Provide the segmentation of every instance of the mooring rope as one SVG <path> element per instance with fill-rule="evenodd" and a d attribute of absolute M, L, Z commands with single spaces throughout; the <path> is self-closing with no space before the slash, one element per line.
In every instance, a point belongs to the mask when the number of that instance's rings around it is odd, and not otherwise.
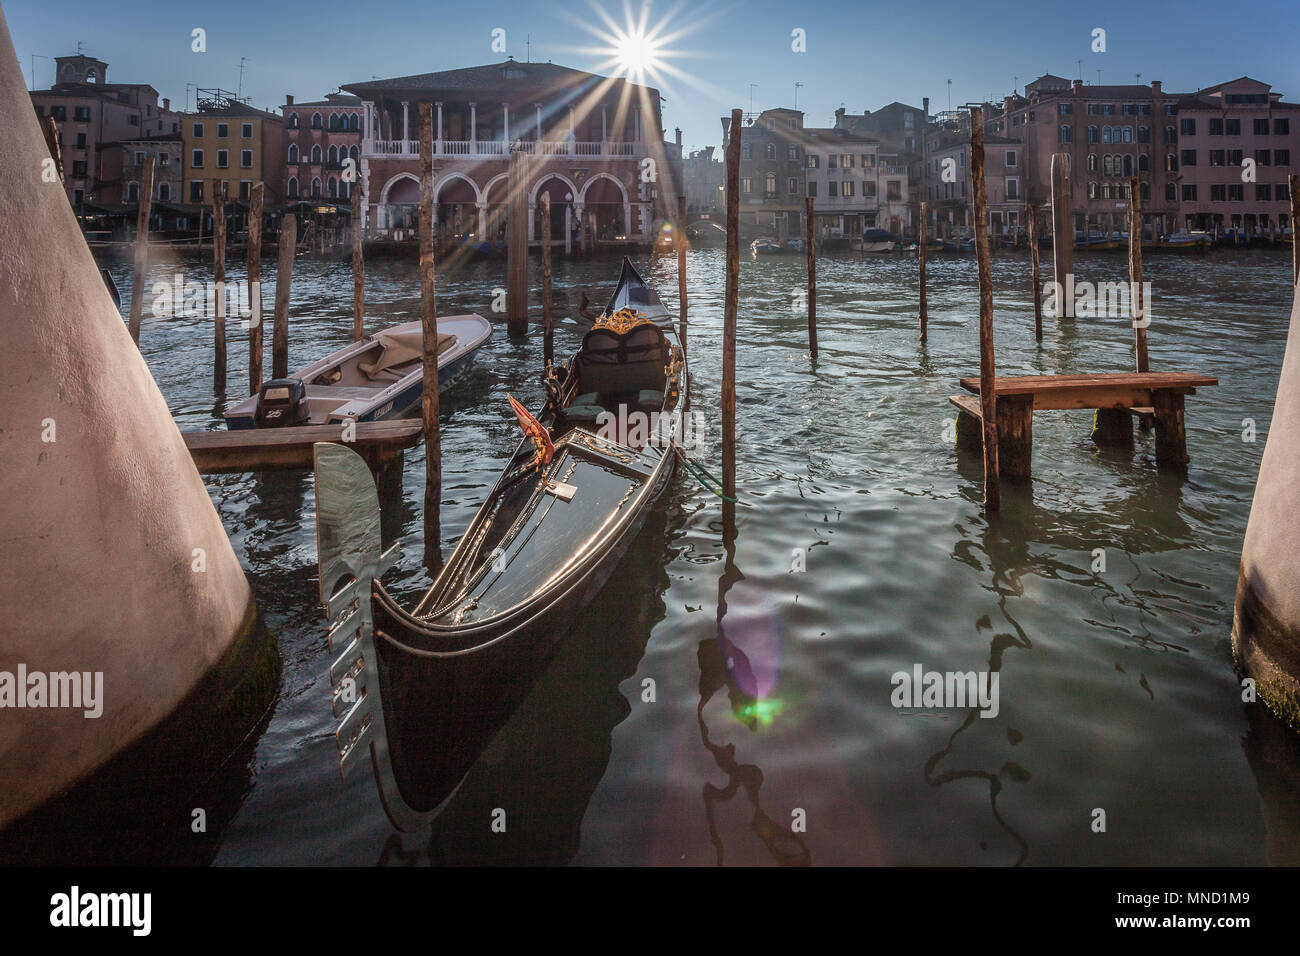
<path fill-rule="evenodd" d="M 722 499 L 731 503 L 737 503 L 737 498 L 726 495 L 722 490 L 722 482 L 713 476 L 701 466 L 687 457 L 677 444 L 673 443 L 672 448 L 688 471 L 705 488 Z"/>

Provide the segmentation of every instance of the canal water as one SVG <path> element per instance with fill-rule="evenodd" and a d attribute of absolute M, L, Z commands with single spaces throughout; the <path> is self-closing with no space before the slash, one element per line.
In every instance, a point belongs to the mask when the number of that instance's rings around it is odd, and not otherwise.
<path fill-rule="evenodd" d="M 1148 257 L 1145 276 L 1153 283 L 1150 367 L 1216 375 L 1221 383 L 1187 399 L 1187 475 L 1157 473 L 1152 436 L 1140 434 L 1133 452 L 1100 451 L 1090 440 L 1090 411 L 1035 415 L 1032 486 L 1005 487 L 1002 516 L 983 517 L 980 465 L 950 441 L 957 378 L 978 373 L 978 295 L 974 257 L 934 257 L 929 264 L 929 348 L 917 347 L 916 260 L 900 256 L 821 258 L 818 267 L 818 361 L 808 359 L 801 255 L 742 259 L 738 329 L 739 500 L 734 559 L 723 548 L 719 499 L 682 472 L 607 587 L 431 831 L 399 835 L 388 824 L 367 767 L 341 780 L 333 737 L 325 628 L 317 598 L 311 475 L 211 476 L 205 481 L 284 658 L 281 689 L 268 723 L 249 745 L 210 857 L 217 864 L 579 863 L 584 864 L 1252 864 L 1298 860 L 1296 743 L 1259 704 L 1245 703 L 1229 646 L 1239 554 L 1286 340 L 1291 265 L 1285 252 L 1217 252 L 1206 257 Z M 518 438 L 506 394 L 540 404 L 541 333 L 513 342 L 491 304 L 505 274 L 503 262 L 471 262 L 438 277 L 439 314 L 483 313 L 496 327 L 470 376 L 443 395 L 443 552 L 466 526 Z M 1034 342 L 1028 255 L 1007 253 L 992 262 L 999 374 L 1114 372 L 1132 368 L 1132 331 L 1125 319 L 1046 320 L 1043 342 Z M 232 321 L 228 394 L 213 396 L 211 323 L 199 318 L 145 319 L 141 349 L 181 429 L 220 429 L 222 408 L 245 397 L 247 349 Z M 710 423 L 700 462 L 717 473 L 724 257 L 708 248 L 689 254 L 691 401 Z M 346 262 L 296 262 L 290 324 L 290 367 L 302 368 L 351 340 L 351 275 Z M 922 671 L 996 673 L 997 712 L 895 705 L 893 674 Z M 421 566 L 423 447 L 408 453 L 398 519 L 407 555 L 385 580 L 411 603 L 429 581 Z M 367 262 L 367 330 L 419 318 L 417 264 L 394 260 Z M 598 303 L 618 274 L 618 258 L 555 259 L 556 315 L 574 315 L 583 289 Z M 177 255 L 153 263 L 149 282 L 210 278 L 210 259 Z M 1077 254 L 1080 279 L 1126 279 L 1124 255 Z M 671 309 L 678 304 L 675 261 L 639 262 Z M 581 342 L 577 325 L 559 322 L 556 354 L 567 355 Z M 130 265 L 111 267 L 129 303 Z M 270 303 L 275 269 L 268 260 L 263 274 Z"/>

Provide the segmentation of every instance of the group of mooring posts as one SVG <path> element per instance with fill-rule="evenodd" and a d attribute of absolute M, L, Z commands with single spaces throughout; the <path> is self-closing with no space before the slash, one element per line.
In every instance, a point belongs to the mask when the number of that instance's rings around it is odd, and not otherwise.
<path fill-rule="evenodd" d="M 1145 424 L 1154 421 L 1158 466 L 1180 468 L 1187 464 L 1183 397 L 1218 381 L 1207 376 L 1174 372 L 1150 373 L 1146 329 L 1148 322 L 1142 279 L 1142 211 L 1139 179 L 1131 177 L 1128 211 L 1130 313 L 1134 330 L 1135 373 L 996 377 L 994 354 L 992 288 L 988 228 L 982 109 L 971 109 L 971 175 L 973 183 L 976 251 L 978 260 L 980 377 L 961 379 L 962 387 L 978 396 L 960 395 L 949 398 L 958 409 L 957 444 L 983 454 L 985 510 L 991 514 L 1000 511 L 1000 478 L 1029 479 L 1033 410 L 1095 408 L 1093 439 L 1098 445 L 1132 445 L 1134 414 Z M 1071 220 L 1068 154 L 1054 154 L 1051 162 L 1053 259 L 1056 315 L 1063 319 L 1073 318 L 1073 228 Z M 1030 206 L 1028 216 L 1036 340 L 1042 340 L 1042 310 L 1036 209 Z M 921 239 L 921 342 L 926 340 L 923 243 Z"/>

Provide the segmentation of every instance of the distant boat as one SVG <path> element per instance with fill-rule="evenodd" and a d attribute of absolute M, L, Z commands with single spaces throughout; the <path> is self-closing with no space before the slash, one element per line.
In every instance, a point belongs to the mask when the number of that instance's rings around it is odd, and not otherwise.
<path fill-rule="evenodd" d="M 1211 243 L 1209 237 L 1202 235 L 1196 235 L 1185 233 L 1180 233 L 1166 236 L 1156 241 L 1143 241 L 1142 246 L 1143 252 L 1205 253 L 1210 247 Z"/>
<path fill-rule="evenodd" d="M 785 241 L 785 251 L 792 252 L 802 252 L 806 251 L 806 241 L 802 238 L 792 238 Z"/>
<path fill-rule="evenodd" d="M 349 345 L 287 378 L 266 381 L 258 392 L 225 412 L 227 426 L 230 430 L 348 422 L 373 422 L 417 414 L 423 391 L 423 323 L 415 321 L 392 327 Z M 439 318 L 438 367 L 440 392 L 469 368 L 478 349 L 491 337 L 491 325 L 485 318 L 474 314 Z"/>
<path fill-rule="evenodd" d="M 751 244 L 751 251 L 755 256 L 781 253 L 783 250 L 781 243 L 776 239 L 768 237 L 763 237 L 754 240 Z"/>
<path fill-rule="evenodd" d="M 724 227 L 710 220 L 701 220 L 688 224 L 685 228 L 685 233 L 690 244 L 694 247 L 698 247 L 706 245 L 724 245 L 726 238 L 726 231 Z"/>
<path fill-rule="evenodd" d="M 862 239 L 862 251 L 868 253 L 881 253 L 893 251 L 899 244 L 897 238 L 886 229 L 865 229 Z"/>
<path fill-rule="evenodd" d="M 974 252 L 974 237 L 956 238 L 956 237 L 943 240 L 943 250 L 946 252 L 955 252 L 959 253 Z"/>

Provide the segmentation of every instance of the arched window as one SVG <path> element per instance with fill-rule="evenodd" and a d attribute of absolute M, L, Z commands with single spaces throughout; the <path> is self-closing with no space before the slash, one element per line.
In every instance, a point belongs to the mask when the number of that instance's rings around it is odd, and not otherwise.
<path fill-rule="evenodd" d="M 1099 140 L 1099 128 L 1094 125 L 1087 126 L 1087 143 L 1097 143 Z"/>
<path fill-rule="evenodd" d="M 338 162 L 338 151 L 336 145 L 330 145 L 328 152 L 328 163 L 335 166 Z"/>
<path fill-rule="evenodd" d="M 776 178 L 775 174 L 770 172 L 766 175 L 765 184 L 765 191 L 768 196 L 776 194 Z"/>
<path fill-rule="evenodd" d="M 297 177 L 290 177 L 288 180 L 286 189 L 287 195 L 291 198 L 297 198 L 299 194 L 299 186 Z"/>
<path fill-rule="evenodd" d="M 1112 143 L 1112 128 L 1109 126 L 1102 126 L 1102 143 Z"/>
<path fill-rule="evenodd" d="M 1140 143 L 1150 143 L 1150 129 L 1145 126 L 1139 126 L 1137 129 L 1136 141 Z"/>
<path fill-rule="evenodd" d="M 1125 143 L 1131 143 L 1133 140 L 1133 127 L 1127 126 L 1122 128 L 1122 141 Z"/>
<path fill-rule="evenodd" d="M 1177 142 L 1177 137 L 1176 128 L 1173 126 L 1165 126 L 1164 138 L 1165 144 Z"/>
<path fill-rule="evenodd" d="M 335 177 L 329 177 L 327 184 L 327 195 L 331 198 L 337 198 L 338 194 L 338 183 Z"/>
<path fill-rule="evenodd" d="M 331 131 L 338 131 L 340 127 L 338 114 L 331 113 L 328 122 L 328 129 Z"/>
<path fill-rule="evenodd" d="M 1123 175 L 1126 177 L 1131 176 L 1133 172 L 1132 156 L 1127 154 L 1123 156 Z"/>
<path fill-rule="evenodd" d="M 1172 153 L 1168 153 L 1166 159 L 1166 171 L 1172 172 L 1176 172 L 1178 168 L 1178 162 L 1176 154 Z"/>
<path fill-rule="evenodd" d="M 360 157 L 359 148 L 357 145 L 352 145 L 349 152 L 351 158 L 358 161 Z"/>
<path fill-rule="evenodd" d="M 1108 154 L 1103 157 L 1103 175 L 1110 176 L 1114 174 L 1113 159 L 1111 155 Z"/>
<path fill-rule="evenodd" d="M 320 144 L 314 144 L 311 151 L 311 163 L 318 166 L 322 161 L 322 152 Z"/>
<path fill-rule="evenodd" d="M 321 181 L 319 177 L 314 177 L 311 184 L 311 197 L 321 197 Z"/>
<path fill-rule="evenodd" d="M 322 116 L 318 111 L 312 114 L 311 125 L 311 129 L 322 129 Z"/>
<path fill-rule="evenodd" d="M 769 142 L 766 146 L 766 159 L 771 160 L 776 160 L 776 152 L 775 145 Z"/>
<path fill-rule="evenodd" d="M 1109 183 L 1101 183 L 1101 193 L 1103 199 L 1112 199 L 1112 185 Z"/>
<path fill-rule="evenodd" d="M 1140 190 L 1141 198 L 1145 201 L 1150 200 L 1151 196 L 1151 188 L 1150 183 L 1142 182 L 1140 185 Z"/>
<path fill-rule="evenodd" d="M 1098 199 L 1098 183 L 1094 181 L 1088 183 L 1087 188 L 1087 193 L 1088 199 L 1093 200 Z"/>
<path fill-rule="evenodd" d="M 348 129 L 354 131 L 359 131 L 359 117 L 357 113 L 350 113 L 348 119 Z"/>
<path fill-rule="evenodd" d="M 341 184 L 341 195 L 347 198 L 351 198 L 352 194 L 352 184 L 346 181 Z"/>
<path fill-rule="evenodd" d="M 1089 153 L 1087 160 L 1087 172 L 1096 172 L 1098 169 L 1098 155 L 1094 153 Z"/>
<path fill-rule="evenodd" d="M 96 83 L 98 80 L 98 76 L 97 71 L 93 68 L 87 70 L 85 77 L 86 83 Z"/>
<path fill-rule="evenodd" d="M 299 118 L 297 112 L 292 112 L 289 116 L 289 129 L 299 129 Z"/>
<path fill-rule="evenodd" d="M 1150 168 L 1149 157 L 1145 154 L 1140 154 L 1138 158 L 1138 172 L 1149 172 Z"/>
<path fill-rule="evenodd" d="M 292 143 L 288 149 L 288 153 L 287 162 L 292 165 L 299 163 L 299 151 L 297 143 Z"/>

